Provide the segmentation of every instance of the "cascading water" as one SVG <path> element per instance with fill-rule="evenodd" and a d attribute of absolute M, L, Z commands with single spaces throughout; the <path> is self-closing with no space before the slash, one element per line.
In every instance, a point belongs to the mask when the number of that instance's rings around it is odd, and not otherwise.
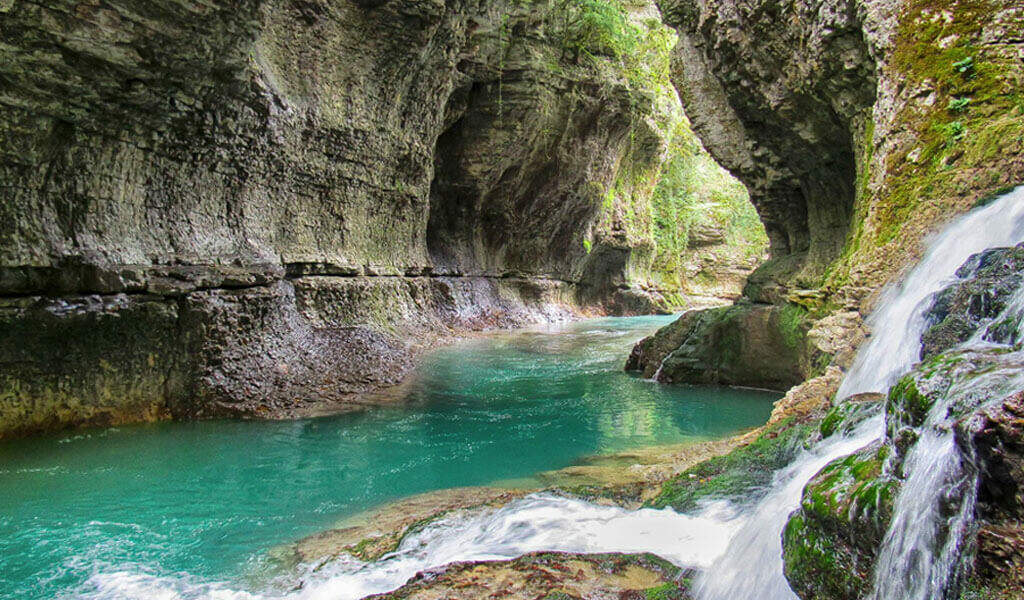
<path fill-rule="evenodd" d="M 965 450 L 956 445 L 953 426 L 957 419 L 953 404 L 980 405 L 999 400 L 1024 386 L 1024 374 L 1015 366 L 1004 369 L 998 369 L 954 386 L 930 409 L 919 438 L 910 451 L 903 466 L 907 475 L 897 499 L 892 520 L 878 555 L 872 600 L 941 600 L 953 580 L 958 577 L 964 543 L 971 531 L 978 487 L 978 473 L 971 456 L 962 454 Z"/>
<path fill-rule="evenodd" d="M 736 528 L 725 502 L 710 505 L 698 516 L 681 515 L 670 510 L 642 509 L 634 512 L 617 507 L 597 506 L 580 500 L 539 493 L 498 508 L 456 514 L 437 521 L 404 539 L 398 549 L 375 562 L 365 563 L 345 557 L 323 564 L 310 565 L 299 575 L 300 585 L 290 578 L 279 581 L 260 594 L 234 590 L 225 585 L 197 583 L 175 577 L 145 574 L 136 569 L 103 569 L 74 594 L 78 600 L 139 600 L 152 598 L 222 600 L 280 599 L 285 600 L 355 600 L 371 594 L 385 592 L 399 587 L 418 572 L 452 562 L 509 559 L 534 551 L 595 552 L 652 552 L 680 565 L 704 567 L 720 554 Z"/>
<path fill-rule="evenodd" d="M 775 474 L 771 491 L 742 522 L 740 529 L 731 540 L 727 549 L 699 578 L 695 594 L 696 598 L 703 600 L 726 600 L 795 598 L 783 573 L 780 536 L 789 516 L 798 506 L 805 484 L 819 471 L 834 459 L 856 451 L 880 435 L 881 417 L 876 417 L 866 421 L 847 437 L 835 436 L 803 453 L 792 463 Z"/>
<path fill-rule="evenodd" d="M 954 280 L 957 269 L 972 255 L 993 247 L 1016 245 L 1024 238 L 1024 187 L 1020 187 L 984 207 L 971 212 L 956 220 L 930 242 L 923 258 L 901 283 L 886 290 L 878 302 L 878 307 L 867 320 L 873 336 L 860 350 L 836 397 L 842 399 L 861 392 L 884 392 L 919 360 L 922 335 L 926 328 L 926 312 L 934 296 Z"/>
<path fill-rule="evenodd" d="M 1019 188 L 989 205 L 957 219 L 930 242 L 924 257 L 900 285 L 888 289 L 881 298 L 877 309 L 868 320 L 874 336 L 859 352 L 837 395 L 841 399 L 860 392 L 884 392 L 917 362 L 921 348 L 921 338 L 927 326 L 926 312 L 934 296 L 954 280 L 957 269 L 972 255 L 991 247 L 1014 245 L 1024 239 L 1024 188 Z M 699 579 L 696 597 L 700 600 L 779 600 L 796 598 L 783 575 L 781 534 L 790 513 L 798 508 L 803 489 L 809 480 L 825 465 L 860 448 L 881 436 L 883 420 L 880 416 L 865 422 L 845 439 L 829 440 L 802 454 L 776 477 L 776 485 L 747 518 L 725 552 Z M 949 454 L 954 452 L 951 433 L 948 439 L 927 443 L 922 455 L 937 450 L 940 444 Z M 903 553 L 908 561 L 911 554 L 923 554 L 917 540 Z M 931 461 L 920 460 L 914 466 L 923 473 L 918 478 L 926 476 Z M 896 595 L 876 596 L 877 600 L 908 599 L 912 597 Z M 922 503 L 931 501 L 914 491 L 906 491 Z M 909 514 L 912 504 L 900 498 Z M 956 463 L 953 457 L 946 457 L 948 464 Z"/>
<path fill-rule="evenodd" d="M 308 600 L 351 599 L 396 588 L 418 571 L 457 561 L 511 558 L 530 551 L 621 552 L 650 551 L 683 566 L 705 568 L 695 591 L 700 600 L 778 600 L 795 598 L 783 574 L 781 532 L 790 514 L 798 507 L 805 484 L 829 462 L 856 451 L 882 435 L 883 415 L 876 415 L 846 435 L 835 434 L 807 450 L 774 476 L 771 492 L 742 515 L 725 501 L 709 504 L 698 514 L 685 516 L 669 509 L 628 511 L 555 496 L 533 495 L 500 508 L 441 520 L 405 539 L 397 551 L 372 564 L 343 558 L 321 565 L 309 566 L 296 587 L 294 580 L 261 595 L 234 591 L 228 587 L 130 571 L 103 570 L 77 596 L 81 598 L 150 598 L 240 600 L 271 597 Z M 968 464 L 956 452 L 942 405 L 931 412 L 917 446 L 908 457 L 906 482 L 897 501 L 894 519 L 881 551 L 885 568 L 878 570 L 874 600 L 938 598 L 956 561 L 973 506 L 974 481 Z M 1024 187 L 955 221 L 931 242 L 924 258 L 901 285 L 885 292 L 869 322 L 875 335 L 861 351 L 840 390 L 839 398 L 866 391 L 884 391 L 917 362 L 930 299 L 952 281 L 958 267 L 971 255 L 991 247 L 1013 245 L 1024 239 Z M 957 513 L 942 528 L 936 509 L 949 495 L 960 495 Z M 920 527 L 923 519 L 934 527 Z"/>

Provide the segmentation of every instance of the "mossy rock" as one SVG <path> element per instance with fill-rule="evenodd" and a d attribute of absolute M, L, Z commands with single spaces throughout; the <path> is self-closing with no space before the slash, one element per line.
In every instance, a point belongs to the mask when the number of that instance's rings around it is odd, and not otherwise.
<path fill-rule="evenodd" d="M 648 378 L 658 373 L 658 380 L 665 383 L 685 383 L 743 385 L 776 389 L 787 389 L 803 381 L 814 370 L 806 337 L 813 324 L 808 311 L 797 304 L 771 305 L 739 303 L 733 305 L 684 313 L 676 322 L 663 328 L 637 345 L 627 364 L 627 370 L 642 370 Z"/>
<path fill-rule="evenodd" d="M 824 468 L 805 488 L 800 508 L 792 515 L 783 533 L 784 568 L 786 576 L 794 590 L 803 600 L 844 600 L 863 597 L 870 582 L 876 553 L 890 521 L 898 482 L 882 475 L 882 468 L 889 452 L 888 446 L 877 443 L 858 453 L 838 459 Z"/>
<path fill-rule="evenodd" d="M 689 469 L 665 482 L 659 495 L 648 502 L 648 506 L 659 508 L 670 507 L 681 512 L 692 511 L 698 508 L 703 500 L 724 498 L 752 502 L 765 494 L 772 479 L 773 472 L 789 463 L 816 433 L 817 427 L 815 423 L 800 423 L 793 419 L 787 419 L 767 429 L 748 445 L 740 447 L 725 455 L 713 458 Z"/>
<path fill-rule="evenodd" d="M 822 438 L 826 438 L 838 433 L 849 433 L 858 425 L 872 416 L 877 415 L 886 396 L 874 393 L 864 393 L 846 399 L 832 407 L 826 414 L 822 420 L 819 429 Z"/>

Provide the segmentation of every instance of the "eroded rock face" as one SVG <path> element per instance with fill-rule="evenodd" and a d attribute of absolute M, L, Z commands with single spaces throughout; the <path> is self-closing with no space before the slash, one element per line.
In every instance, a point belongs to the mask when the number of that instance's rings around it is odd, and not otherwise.
<path fill-rule="evenodd" d="M 978 499 L 979 526 L 974 578 L 996 589 L 1004 588 L 1009 594 L 1024 589 L 1024 394 L 1018 393 L 983 412 L 966 424 L 961 438 L 965 444 L 976 449 L 982 475 Z"/>
<path fill-rule="evenodd" d="M 856 164 L 854 143 L 868 120 L 876 96 L 877 64 L 865 35 L 856 1 L 834 0 L 789 3 L 767 0 L 752 2 L 706 2 L 694 0 L 663 0 L 660 4 L 666 21 L 680 33 L 673 69 L 678 88 L 697 132 L 716 158 L 747 185 L 768 231 L 773 259 L 781 262 L 794 255 L 800 259 L 788 262 L 787 277 L 799 272 L 806 281 L 820 276 L 828 262 L 837 257 L 851 221 L 855 192 Z"/>
<path fill-rule="evenodd" d="M 949 219 L 1024 182 L 1024 120 L 1017 105 L 1022 79 L 1019 32 L 1024 24 L 1024 8 L 1007 0 L 959 0 L 939 5 L 929 0 L 817 0 L 794 2 L 771 0 L 661 0 L 660 9 L 681 37 L 674 54 L 673 77 L 693 126 L 715 158 L 746 183 L 771 240 L 771 258 L 750 275 L 742 292 L 751 301 L 779 306 L 798 304 L 819 318 L 869 311 L 878 291 L 920 255 L 923 240 Z M 850 321 L 850 336 L 833 349 L 831 364 L 844 369 L 859 339 L 860 325 Z M 675 354 L 680 361 L 699 361 L 703 351 L 692 345 Z M 829 360 L 820 354 L 814 361 L 816 375 Z M 950 344 L 958 336 L 949 330 Z"/>
<path fill-rule="evenodd" d="M 313 403 L 345 404 L 353 394 L 397 381 L 409 367 L 411 352 L 401 339 L 568 315 L 578 303 L 645 312 L 659 299 L 630 292 L 634 250 L 650 242 L 628 235 L 614 240 L 594 235 L 607 191 L 624 168 L 656 175 L 667 146 L 666 130 L 683 115 L 670 88 L 660 95 L 633 80 L 596 48 L 594 61 L 581 59 L 582 41 L 571 25 L 576 4 L 521 5 L 515 2 L 216 0 L 212 2 L 134 1 L 107 4 L 63 0 L 43 4 L 19 0 L 0 4 L 3 42 L 0 46 L 0 286 L 0 436 L 89 422 L 110 423 L 166 415 L 285 415 Z M 629 17 L 659 29 L 657 10 L 647 4 Z M 641 199 L 654 184 L 646 181 L 631 194 Z"/>
<path fill-rule="evenodd" d="M 919 255 L 923 237 L 952 216 L 1024 179 L 1018 135 L 1024 128 L 1014 98 L 1024 72 L 1020 67 L 1018 37 L 1024 13 L 1018 3 L 1001 0 L 959 0 L 938 5 L 928 0 L 811 0 L 802 2 L 663 0 L 659 3 L 666 20 L 681 35 L 673 63 L 674 80 L 695 128 L 715 158 L 746 183 L 771 238 L 773 260 L 758 269 L 745 293 L 754 300 L 777 303 L 795 289 L 820 288 L 838 304 L 855 303 L 898 274 L 907 261 Z"/>
<path fill-rule="evenodd" d="M 702 383 L 755 386 L 776 389 L 786 389 L 804 380 L 810 371 L 807 335 L 810 325 L 805 312 L 795 305 L 779 306 L 740 303 L 732 306 L 687 312 L 677 320 L 636 345 L 627 362 L 626 370 L 641 371 L 647 377 L 666 383 Z"/>

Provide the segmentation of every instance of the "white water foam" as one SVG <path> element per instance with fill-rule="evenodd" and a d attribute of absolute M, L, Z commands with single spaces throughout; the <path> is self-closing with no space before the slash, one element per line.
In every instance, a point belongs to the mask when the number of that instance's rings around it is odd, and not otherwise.
<path fill-rule="evenodd" d="M 179 578 L 140 573 L 137 569 L 109 569 L 97 573 L 75 597 L 93 600 L 138 600 L 154 598 L 165 600 L 253 600 L 257 598 L 279 598 L 291 600 L 355 600 L 371 594 L 395 590 L 418 572 L 454 562 L 511 559 L 537 550 L 586 553 L 651 552 L 681 566 L 706 567 L 721 554 L 740 523 L 726 502 L 711 504 L 699 515 L 682 515 L 670 509 L 644 509 L 632 511 L 616 507 L 594 505 L 584 501 L 547 494 L 534 494 L 500 508 L 456 513 L 406 537 L 396 551 L 368 564 L 346 557 L 308 568 L 292 591 L 252 593 L 232 590 L 226 585 L 198 583 Z"/>
<path fill-rule="evenodd" d="M 881 435 L 881 416 L 866 421 L 847 436 L 835 435 L 799 455 L 793 463 L 775 474 L 772 491 L 744 516 L 740 517 L 725 503 L 716 503 L 697 515 L 678 514 L 668 509 L 631 511 L 548 495 L 534 495 L 497 509 L 442 520 L 405 539 L 397 551 L 371 564 L 344 558 L 310 569 L 292 591 L 255 595 L 219 585 L 189 583 L 187 578 L 141 574 L 135 570 L 102 570 L 95 575 L 78 598 L 113 600 L 159 599 L 164 600 L 252 600 L 256 598 L 286 598 L 293 600 L 351 600 L 396 588 L 417 572 L 456 561 L 504 559 L 535 551 L 602 552 L 653 552 L 681 566 L 707 567 L 696 592 L 699 600 L 781 600 L 795 598 L 782 573 L 781 532 L 789 515 L 798 505 L 804 486 L 826 463 L 856 451 Z M 1024 188 L 1019 188 L 990 205 L 958 219 L 931 242 L 924 258 L 902 284 L 885 292 L 869 322 L 875 335 L 861 351 L 840 390 L 840 398 L 864 391 L 883 391 L 917 362 L 926 309 L 933 295 L 950 283 L 957 269 L 970 255 L 991 247 L 1013 245 L 1024 239 Z"/>
<path fill-rule="evenodd" d="M 900 284 L 888 288 L 880 298 L 877 308 L 867 321 L 873 335 L 866 346 L 860 349 L 848 375 L 844 380 L 836 397 L 843 398 L 862 392 L 884 392 L 919 360 L 921 338 L 926 326 L 926 313 L 935 294 L 954 282 L 956 270 L 972 255 L 993 247 L 1013 246 L 1024 240 L 1024 185 L 984 207 L 973 211 L 955 220 L 931 240 L 921 261 Z"/>

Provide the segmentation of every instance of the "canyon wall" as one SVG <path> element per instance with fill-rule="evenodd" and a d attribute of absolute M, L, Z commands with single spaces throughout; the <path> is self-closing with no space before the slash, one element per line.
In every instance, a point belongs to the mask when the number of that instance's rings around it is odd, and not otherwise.
<path fill-rule="evenodd" d="M 673 77 L 695 129 L 713 156 L 746 184 L 771 240 L 771 258 L 748 277 L 743 296 L 749 310 L 733 312 L 737 317 L 717 328 L 739 332 L 749 311 L 804 312 L 807 322 L 795 329 L 787 318 L 774 319 L 792 329 L 811 331 L 822 317 L 841 321 L 848 332 L 857 328 L 858 315 L 869 310 L 879 291 L 919 257 L 924 239 L 951 219 L 1024 181 L 1024 101 L 1019 93 L 1024 80 L 1024 6 L 1005 0 L 968 0 L 938 3 L 925 0 L 815 0 L 807 2 L 664 0 L 660 3 L 666 21 L 680 33 L 673 60 Z M 791 365 L 805 378 L 822 374 L 829 361 L 820 353 L 849 355 L 850 343 L 833 344 L 837 336 L 855 342 L 860 336 L 835 331 L 821 338 L 795 340 L 800 349 Z M 676 363 L 731 361 L 730 356 L 693 343 L 674 358 Z M 673 349 L 661 344 L 665 351 L 645 353 L 647 364 L 633 365 L 652 372 Z M 693 380 L 685 374 L 662 370 L 667 381 Z M 698 329 L 692 337 L 702 338 L 709 332 Z"/>
<path fill-rule="evenodd" d="M 570 2 L 358 0 L 57 0 L 48 3 L 0 1 L 0 179 L 0 437 L 79 424 L 103 424 L 168 417 L 292 415 L 358 404 L 355 394 L 397 382 L 409 370 L 416 343 L 458 331 L 562 317 L 582 309 L 623 313 L 655 310 L 667 301 L 649 275 L 656 250 L 650 204 L 663 165 L 689 129 L 667 73 L 674 38 L 652 3 L 623 7 Z"/>

